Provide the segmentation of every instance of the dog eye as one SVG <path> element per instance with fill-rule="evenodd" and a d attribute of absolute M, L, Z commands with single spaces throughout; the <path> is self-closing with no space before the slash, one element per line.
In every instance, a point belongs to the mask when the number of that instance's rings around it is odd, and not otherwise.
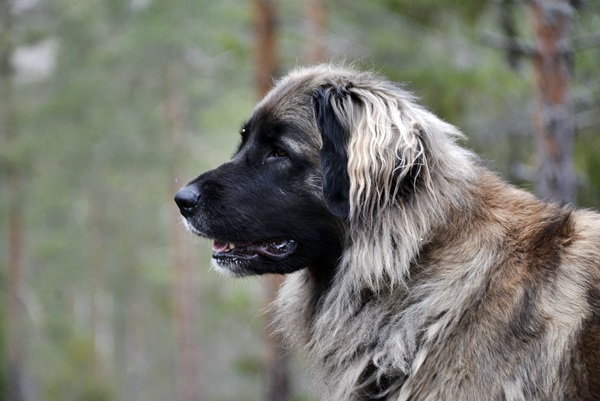
<path fill-rule="evenodd" d="M 286 157 L 288 156 L 288 152 L 284 149 L 280 147 L 275 147 L 272 152 L 271 155 L 271 157 Z"/>

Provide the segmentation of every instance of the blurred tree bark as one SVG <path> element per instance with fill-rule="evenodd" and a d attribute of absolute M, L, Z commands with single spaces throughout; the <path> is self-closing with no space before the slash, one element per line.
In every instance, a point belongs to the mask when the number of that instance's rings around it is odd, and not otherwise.
<path fill-rule="evenodd" d="M 576 199 L 576 177 L 573 164 L 574 122 L 569 97 L 569 88 L 570 70 L 573 53 L 569 36 L 572 24 L 573 9 L 569 2 L 558 0 L 554 1 L 534 0 L 529 3 L 533 33 L 535 38 L 535 51 L 533 55 L 533 63 L 537 102 L 537 107 L 534 119 L 538 169 L 536 189 L 540 197 L 566 203 L 574 203 Z"/>
<path fill-rule="evenodd" d="M 279 334 L 275 332 L 271 323 L 273 320 L 273 315 L 272 304 L 276 297 L 279 289 L 283 281 L 283 276 L 279 275 L 269 275 L 266 279 L 266 293 L 265 302 L 267 306 L 267 325 L 265 329 L 266 343 L 266 374 L 267 378 L 266 401 L 291 401 L 290 359 L 287 351 Z"/>
<path fill-rule="evenodd" d="M 326 49 L 324 44 L 326 21 L 327 16 L 325 7 L 322 0 L 307 0 L 305 4 L 306 9 L 305 13 L 308 27 L 308 35 L 306 56 L 305 58 L 307 63 L 314 64 L 324 62 L 326 57 Z"/>
<path fill-rule="evenodd" d="M 273 78 L 277 75 L 279 62 L 277 57 L 276 36 L 277 25 L 276 12 L 273 2 L 270 0 L 253 0 L 254 10 L 254 29 L 256 37 L 255 58 L 256 67 L 255 70 L 255 78 L 258 95 L 261 98 L 270 90 L 273 84 Z"/>
<path fill-rule="evenodd" d="M 177 383 L 180 401 L 197 401 L 201 400 L 199 378 L 199 353 L 195 341 L 193 323 L 198 319 L 195 306 L 193 271 L 191 264 L 190 251 L 179 222 L 180 214 L 172 204 L 171 232 L 173 259 L 175 278 L 173 293 L 173 297 L 175 332 L 177 341 L 176 353 Z M 172 149 L 171 154 L 181 154 L 176 150 L 181 147 L 181 142 L 183 131 L 183 108 L 180 90 L 178 88 L 178 67 L 172 63 L 167 66 L 165 81 L 166 86 L 164 108 L 165 118 L 170 136 Z M 177 160 L 171 160 L 170 173 L 169 194 L 175 194 L 181 185 L 173 177 L 179 177 Z"/>
<path fill-rule="evenodd" d="M 283 281 L 283 276 L 277 275 L 268 275 L 266 279 L 266 288 L 265 301 L 267 308 L 267 324 L 265 330 L 266 343 L 265 368 L 267 385 L 265 401 L 291 401 L 291 390 L 289 360 L 289 356 L 283 344 L 281 336 L 274 332 L 271 322 L 273 321 L 273 311 L 271 306 Z M 277 56 L 276 39 L 277 23 L 276 12 L 273 2 L 269 0 L 254 0 L 254 29 L 256 37 L 255 58 L 255 78 L 258 97 L 263 98 L 273 86 L 273 79 L 277 76 L 279 63 Z"/>
<path fill-rule="evenodd" d="M 25 401 L 23 377 L 24 345 L 24 324 L 23 319 L 24 307 L 21 293 L 24 267 L 22 251 L 23 247 L 23 216 L 22 159 L 15 159 L 1 160 L 5 171 L 5 192 L 7 196 L 7 226 L 8 236 L 7 255 L 8 275 L 7 279 L 8 293 L 8 332 L 7 341 L 8 363 L 8 399 L 12 401 Z M 0 0 L 0 71 L 2 111 L 0 126 L 0 131 L 2 138 L 1 148 L 5 157 L 9 155 L 9 150 L 14 150 L 18 139 L 18 132 L 16 102 L 13 89 L 14 73 L 11 63 L 11 59 L 14 49 L 12 3 L 8 0 Z"/>

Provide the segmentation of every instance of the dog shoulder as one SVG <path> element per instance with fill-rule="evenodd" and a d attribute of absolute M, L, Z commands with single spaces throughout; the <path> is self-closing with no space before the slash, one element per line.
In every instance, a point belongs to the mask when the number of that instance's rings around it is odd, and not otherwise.
<path fill-rule="evenodd" d="M 589 384 L 578 389 L 584 395 L 580 398 L 586 399 L 586 394 L 600 395 L 600 214 L 587 210 L 580 210 L 565 206 L 541 202 L 526 192 L 503 184 L 487 175 L 485 184 L 480 187 L 484 196 L 483 209 L 489 214 L 488 218 L 505 228 L 509 239 L 505 243 L 511 259 L 519 268 L 512 273 L 522 278 L 519 282 L 525 292 L 536 295 L 538 312 L 547 317 L 549 325 L 555 327 L 550 331 L 563 336 L 572 336 L 573 357 L 578 361 L 580 382 Z"/>
<path fill-rule="evenodd" d="M 600 214 L 585 210 L 578 210 L 574 215 L 576 231 L 574 241 L 569 250 L 570 256 L 569 260 L 572 268 L 572 275 L 579 278 L 579 284 L 584 288 L 585 296 L 581 303 L 585 306 L 586 314 L 578 334 L 579 357 L 581 362 L 583 376 L 587 377 L 587 381 L 590 401 L 600 396 Z"/>

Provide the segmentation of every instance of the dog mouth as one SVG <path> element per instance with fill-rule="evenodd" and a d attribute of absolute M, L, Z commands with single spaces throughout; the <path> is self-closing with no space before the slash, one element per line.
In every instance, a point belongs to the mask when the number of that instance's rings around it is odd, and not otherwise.
<path fill-rule="evenodd" d="M 233 259 L 239 259 L 248 260 L 257 258 L 261 256 L 276 261 L 281 261 L 293 255 L 296 251 L 298 247 L 296 241 L 290 239 L 284 240 L 276 240 L 260 241 L 248 243 L 236 243 L 219 240 L 214 240 L 213 245 L 213 258 L 218 260 Z"/>

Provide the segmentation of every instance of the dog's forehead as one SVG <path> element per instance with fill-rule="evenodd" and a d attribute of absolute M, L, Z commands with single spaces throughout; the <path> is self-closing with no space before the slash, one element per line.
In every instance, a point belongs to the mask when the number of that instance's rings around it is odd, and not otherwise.
<path fill-rule="evenodd" d="M 255 113 L 258 112 L 266 113 L 275 118 L 289 120 L 297 119 L 301 117 L 308 118 L 312 116 L 313 100 L 312 93 L 314 92 L 308 86 L 294 80 L 285 80 L 276 85 L 258 104 L 255 109 Z"/>
<path fill-rule="evenodd" d="M 294 151 L 305 152 L 310 149 L 321 148 L 321 139 L 316 126 L 311 95 L 305 91 L 294 92 L 292 88 L 277 88 L 263 99 L 255 108 L 245 127 L 248 132 L 248 140 L 258 140 L 273 139 L 284 143 Z"/>

